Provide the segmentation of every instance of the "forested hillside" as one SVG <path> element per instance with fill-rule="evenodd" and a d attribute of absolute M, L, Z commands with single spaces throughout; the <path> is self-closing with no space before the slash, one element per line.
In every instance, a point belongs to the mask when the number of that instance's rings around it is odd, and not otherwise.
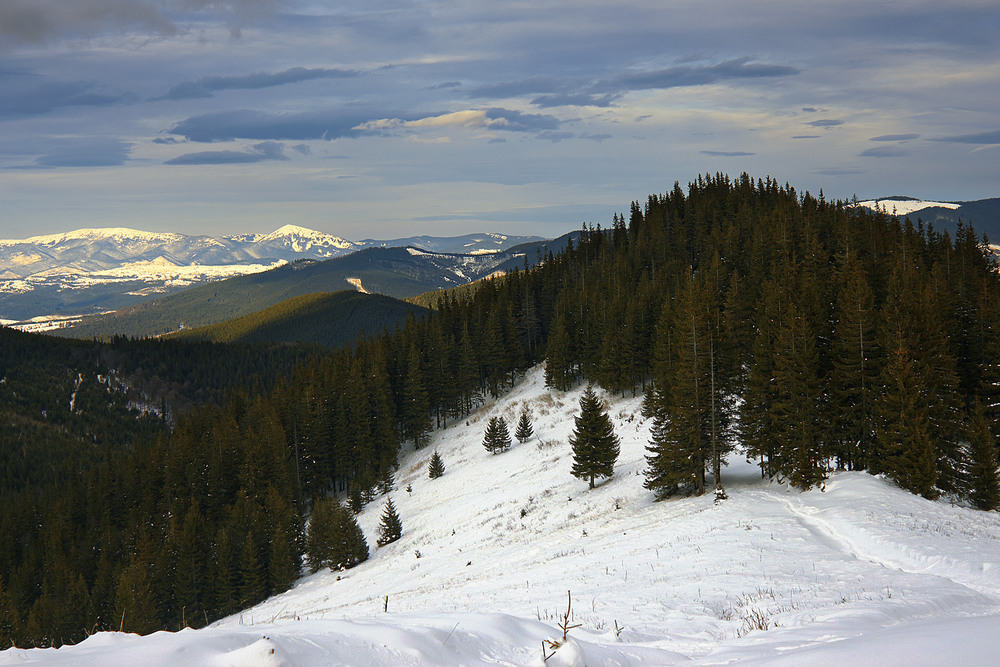
<path fill-rule="evenodd" d="M 796 191 L 775 181 L 717 175 L 631 205 L 628 216 L 615 216 L 609 229 L 586 228 L 579 241 L 534 268 L 487 281 L 472 294 L 442 299 L 434 315 L 302 366 L 271 390 L 190 412 L 169 434 L 141 441 L 91 475 L 96 483 L 35 499 L 19 499 L 24 509 L 2 525 L 0 638 L 7 626 L 18 643 L 48 645 L 76 639 L 95 627 L 140 631 L 203 624 L 290 586 L 304 549 L 303 521 L 313 501 L 339 492 L 357 509 L 390 487 L 400 445 L 421 446 L 432 428 L 466 416 L 487 394 L 500 395 L 526 368 L 545 359 L 547 384 L 561 390 L 584 379 L 621 393 L 645 392 L 645 407 L 653 422 L 645 486 L 658 497 L 701 492 L 722 481 L 721 462 L 730 455 L 760 457 L 763 472 L 802 487 L 821 485 L 832 467 L 884 473 L 903 487 L 931 498 L 945 492 L 984 508 L 996 506 L 1000 288 L 994 260 L 970 228 L 960 228 L 954 237 Z M 49 521 L 31 520 L 44 510 Z"/>
<path fill-rule="evenodd" d="M 207 341 L 223 343 L 299 343 L 335 347 L 353 344 L 358 337 L 366 332 L 370 335 L 392 330 L 404 324 L 408 317 L 420 317 L 427 312 L 425 308 L 389 297 L 375 294 L 365 294 L 354 291 L 311 294 L 293 298 L 256 313 L 195 329 L 185 329 L 170 336 L 178 339 Z"/>

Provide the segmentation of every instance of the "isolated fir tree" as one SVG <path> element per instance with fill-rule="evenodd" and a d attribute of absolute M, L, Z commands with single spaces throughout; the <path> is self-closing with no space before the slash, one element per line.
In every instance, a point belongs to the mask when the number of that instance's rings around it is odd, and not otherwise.
<path fill-rule="evenodd" d="M 400 519 L 391 498 L 389 498 L 386 503 L 381 519 L 378 530 L 377 545 L 380 547 L 384 546 L 397 540 L 401 537 L 402 527 Z"/>
<path fill-rule="evenodd" d="M 570 442 L 573 453 L 572 475 L 580 479 L 589 480 L 590 489 L 595 487 L 595 477 L 609 477 L 613 476 L 615 462 L 619 454 L 619 438 L 615 435 L 612 423 L 601 402 L 593 390 L 592 386 L 588 386 L 580 400 L 581 413 L 575 418 L 575 426 Z"/>
<path fill-rule="evenodd" d="M 328 567 L 332 570 L 349 569 L 366 560 L 369 554 L 366 540 L 351 511 L 336 500 L 331 498 L 316 500 L 311 517 L 306 539 L 307 553 L 307 562 L 311 572 L 315 572 L 324 567 Z"/>
<path fill-rule="evenodd" d="M 489 451 L 494 454 L 500 453 L 509 449 L 512 443 L 506 422 L 503 417 L 496 416 L 490 418 L 484 437 L 483 445 Z"/>
<path fill-rule="evenodd" d="M 521 443 L 525 442 L 533 436 L 533 427 L 527 409 L 521 413 L 515 433 L 516 439 Z"/>
<path fill-rule="evenodd" d="M 442 459 L 436 449 L 430 458 L 428 466 L 428 474 L 431 479 L 436 479 L 442 476 L 446 470 Z"/>

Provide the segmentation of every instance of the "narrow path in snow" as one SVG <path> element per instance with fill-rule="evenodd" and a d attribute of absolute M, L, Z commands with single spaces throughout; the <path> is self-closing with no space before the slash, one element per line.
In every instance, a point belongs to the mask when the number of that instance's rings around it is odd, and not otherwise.
<path fill-rule="evenodd" d="M 778 499 L 782 501 L 796 521 L 810 532 L 821 543 L 852 558 L 870 562 L 886 568 L 916 575 L 942 577 L 974 592 L 991 598 L 1000 603 L 1000 585 L 996 582 L 997 576 L 989 564 L 976 565 L 934 554 L 920 549 L 912 544 L 905 544 L 892 540 L 888 535 L 879 535 L 853 522 L 846 527 L 827 520 L 822 515 L 824 510 L 807 504 L 800 498 L 789 498 L 779 494 Z"/>

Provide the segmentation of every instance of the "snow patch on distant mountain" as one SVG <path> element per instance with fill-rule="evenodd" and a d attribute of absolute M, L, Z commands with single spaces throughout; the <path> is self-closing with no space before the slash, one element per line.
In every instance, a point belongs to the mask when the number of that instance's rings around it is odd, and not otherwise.
<path fill-rule="evenodd" d="M 898 196 L 880 198 L 856 202 L 857 205 L 895 215 L 908 215 L 930 207 L 937 207 L 951 209 L 958 209 L 961 205 L 957 203 L 929 201 L 914 198 Z"/>
<path fill-rule="evenodd" d="M 127 228 L 84 229 L 17 240 L 0 240 L 0 296 L 0 317 L 23 321 L 37 316 L 90 314 L 123 306 L 121 297 L 148 297 L 205 282 L 264 271 L 287 262 L 327 260 L 372 247 L 395 247 L 412 246 L 431 253 L 490 256 L 518 244 L 542 239 L 535 237 L 482 233 L 453 237 L 420 236 L 394 240 L 358 242 L 288 223 L 267 234 L 254 233 L 215 237 L 139 231 Z M 85 314 L 75 304 L 87 304 Z M 440 261 L 454 263 L 454 256 Z M 92 292 L 100 287 L 100 295 Z"/>

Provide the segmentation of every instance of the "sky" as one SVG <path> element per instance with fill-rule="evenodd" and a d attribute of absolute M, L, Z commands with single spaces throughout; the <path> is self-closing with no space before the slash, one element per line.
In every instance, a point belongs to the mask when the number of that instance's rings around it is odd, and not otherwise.
<path fill-rule="evenodd" d="M 995 0 L 915 1 L 564 0 L 483 2 L 476 0 L 0 0 L 0 238 L 21 238 L 88 227 L 117 227 L 211 235 L 269 231 L 290 223 L 352 239 L 493 232 L 554 236 L 590 223 L 607 226 L 613 213 L 706 173 L 751 174 L 835 198 L 907 195 L 943 202 L 1000 197 L 1000 7 Z"/>

